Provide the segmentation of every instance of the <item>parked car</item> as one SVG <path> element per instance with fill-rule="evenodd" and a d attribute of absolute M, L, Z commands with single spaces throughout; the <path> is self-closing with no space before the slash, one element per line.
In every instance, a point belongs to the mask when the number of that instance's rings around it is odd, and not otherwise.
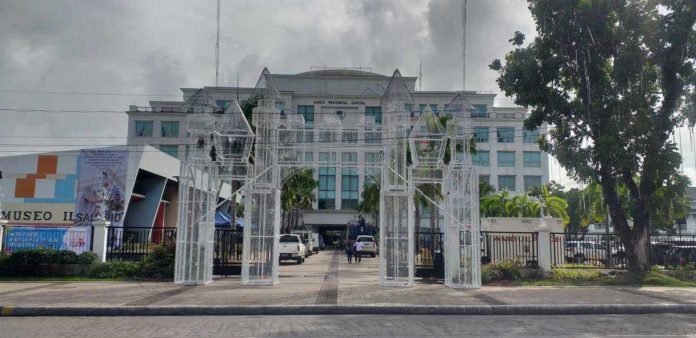
<path fill-rule="evenodd" d="M 298 230 L 300 231 L 293 231 L 292 233 L 300 236 L 302 240 L 306 247 L 306 255 L 307 257 L 311 255 L 315 252 L 314 247 L 313 239 L 310 232 L 308 231 L 302 230 Z"/>
<path fill-rule="evenodd" d="M 583 264 L 588 261 L 592 261 L 599 262 L 603 264 L 606 262 L 606 246 L 604 245 L 588 241 L 567 241 L 565 244 L 565 261 L 579 264 Z"/>
<path fill-rule="evenodd" d="M 297 264 L 301 264 L 305 261 L 306 253 L 306 248 L 302 241 L 300 235 L 294 234 L 284 234 L 280 236 L 279 243 L 279 261 L 288 260 L 293 260 L 297 262 Z"/>
<path fill-rule="evenodd" d="M 360 253 L 366 254 L 370 254 L 371 257 L 375 257 L 378 253 L 378 246 L 373 236 L 367 235 L 359 235 L 356 240 L 357 242 L 361 242 L 363 245 L 363 249 Z"/>
<path fill-rule="evenodd" d="M 311 234 L 313 248 L 313 252 L 318 254 L 319 250 L 325 250 L 322 248 L 323 244 L 323 243 L 319 234 L 315 232 Z"/>

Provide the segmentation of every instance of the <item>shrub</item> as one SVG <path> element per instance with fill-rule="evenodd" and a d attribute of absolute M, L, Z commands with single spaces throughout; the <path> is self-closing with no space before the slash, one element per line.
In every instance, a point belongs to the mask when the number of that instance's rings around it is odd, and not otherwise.
<path fill-rule="evenodd" d="M 96 263 L 98 258 L 97 254 L 92 252 L 84 252 L 78 256 L 78 264 L 91 265 Z"/>
<path fill-rule="evenodd" d="M 98 265 L 92 270 L 91 275 L 92 277 L 101 278 L 131 278 L 137 276 L 140 272 L 142 268 L 141 262 L 123 261 L 108 261 Z"/>
<path fill-rule="evenodd" d="M 171 279 L 174 275 L 175 253 L 176 247 L 175 243 L 171 241 L 166 241 L 161 245 L 157 246 L 154 250 L 143 258 L 142 265 L 142 269 L 140 272 L 140 277 L 151 279 Z"/>
<path fill-rule="evenodd" d="M 551 269 L 551 275 L 554 280 L 559 281 L 591 281 L 600 279 L 604 276 L 600 271 L 596 270 L 588 269 Z"/>
<path fill-rule="evenodd" d="M 521 278 L 524 265 L 521 259 L 509 259 L 498 262 L 485 265 L 482 268 L 482 282 L 486 283 L 494 281 L 503 280 L 513 281 Z"/>

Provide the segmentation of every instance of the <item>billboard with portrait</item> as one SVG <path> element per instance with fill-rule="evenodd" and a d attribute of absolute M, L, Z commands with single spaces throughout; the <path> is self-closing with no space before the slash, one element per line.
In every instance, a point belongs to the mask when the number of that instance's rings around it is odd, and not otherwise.
<path fill-rule="evenodd" d="M 94 221 L 103 220 L 110 221 L 112 226 L 118 227 L 123 226 L 125 211 L 126 182 L 128 166 L 128 151 L 120 150 L 82 150 L 80 154 L 77 193 L 77 199 L 73 218 L 76 225 L 92 225 Z"/>

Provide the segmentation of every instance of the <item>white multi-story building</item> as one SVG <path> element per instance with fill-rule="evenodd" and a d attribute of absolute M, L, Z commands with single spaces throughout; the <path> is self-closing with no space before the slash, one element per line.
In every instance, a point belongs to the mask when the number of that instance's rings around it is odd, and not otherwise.
<path fill-rule="evenodd" d="M 280 108 L 287 114 L 303 114 L 308 129 L 320 128 L 325 115 L 341 115 L 344 133 L 341 142 L 343 147 L 320 150 L 304 155 L 307 159 L 334 161 L 337 157 L 342 165 L 329 167 L 319 166 L 316 172 L 319 187 L 313 211 L 304 212 L 303 219 L 306 225 L 344 225 L 358 214 L 355 210 L 364 184 L 369 177 L 372 168 L 346 165 L 346 163 L 379 161 L 378 144 L 386 140 L 375 139 L 360 124 L 360 116 L 374 116 L 377 124 L 382 122 L 380 99 L 391 77 L 361 70 L 345 69 L 324 69 L 295 74 L 273 74 L 284 103 Z M 471 114 L 478 151 L 474 158 L 480 176 L 498 190 L 507 190 L 514 194 L 524 193 L 529 187 L 549 183 L 548 155 L 540 151 L 537 142 L 539 132 L 524 131 L 523 124 L 527 111 L 521 107 L 494 107 L 495 93 L 468 91 L 463 94 L 475 109 Z M 181 108 L 183 101 L 151 101 L 149 107 L 130 106 L 129 112 L 129 144 L 150 144 L 175 157 L 183 158 L 187 150 L 185 126 L 186 115 Z M 458 92 L 452 91 L 416 91 L 416 77 L 404 77 L 416 105 L 404 107 L 416 118 L 428 106 L 435 112 L 446 114 L 449 104 Z M 225 107 L 234 99 L 241 101 L 253 95 L 255 88 L 217 87 L 203 87 L 207 93 L 220 107 Z M 182 88 L 184 101 L 201 88 Z M 315 134 L 313 142 L 321 142 L 319 134 Z"/>

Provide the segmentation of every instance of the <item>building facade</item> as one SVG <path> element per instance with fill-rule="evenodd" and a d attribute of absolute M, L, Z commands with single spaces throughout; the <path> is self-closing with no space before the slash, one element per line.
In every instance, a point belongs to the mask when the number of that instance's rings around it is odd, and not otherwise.
<path fill-rule="evenodd" d="M 355 211 L 364 185 L 380 169 L 356 163 L 363 162 L 380 162 L 381 142 L 389 142 L 388 137 L 382 140 L 375 132 L 382 123 L 380 100 L 392 77 L 360 70 L 340 69 L 324 69 L 295 74 L 273 74 L 283 101 L 276 106 L 285 114 L 302 114 L 309 132 L 305 142 L 331 143 L 320 132 L 326 116 L 340 116 L 343 133 L 340 140 L 332 140 L 340 145 L 303 154 L 306 160 L 316 165 L 315 175 L 319 183 L 317 198 L 312 211 L 306 211 L 303 216 L 304 224 L 319 226 L 344 225 L 359 214 Z M 549 183 L 549 157 L 538 148 L 537 138 L 546 131 L 527 131 L 522 127 L 527 111 L 521 107 L 496 107 L 494 93 L 467 91 L 463 96 L 474 106 L 471 114 L 477 146 L 474 162 L 482 179 L 498 190 L 507 190 L 514 194 L 522 194 L 531 187 Z M 129 119 L 128 143 L 133 145 L 148 144 L 176 157 L 183 158 L 189 147 L 185 129 L 186 113 L 182 107 L 185 100 L 202 88 L 182 88 L 182 101 L 151 101 L 149 107 L 131 106 L 127 112 Z M 416 104 L 404 107 L 415 121 L 428 106 L 436 114 L 447 115 L 451 101 L 459 93 L 454 91 L 416 91 L 416 77 L 403 77 Z M 235 100 L 242 101 L 254 95 L 254 88 L 218 87 L 204 87 L 207 94 L 222 109 Z M 376 127 L 366 128 L 362 116 L 374 117 Z M 320 166 L 322 161 L 341 165 Z"/>

